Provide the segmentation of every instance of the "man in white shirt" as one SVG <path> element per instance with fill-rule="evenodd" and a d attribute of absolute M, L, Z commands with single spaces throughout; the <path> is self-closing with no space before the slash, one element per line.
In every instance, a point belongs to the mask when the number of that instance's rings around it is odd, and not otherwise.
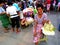
<path fill-rule="evenodd" d="M 16 32 L 19 32 L 20 31 L 19 28 L 20 27 L 19 20 L 20 19 L 18 13 L 17 12 L 17 8 L 11 5 L 13 4 L 10 2 L 8 3 L 8 7 L 6 8 L 6 12 L 10 18 L 11 20 L 12 30 L 13 32 L 16 25 Z"/>

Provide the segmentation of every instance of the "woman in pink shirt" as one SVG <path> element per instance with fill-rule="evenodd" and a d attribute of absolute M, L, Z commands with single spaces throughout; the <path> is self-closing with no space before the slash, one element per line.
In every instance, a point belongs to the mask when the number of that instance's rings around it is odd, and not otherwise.
<path fill-rule="evenodd" d="M 42 35 L 43 35 L 41 27 L 42 28 L 44 24 L 44 23 L 48 21 L 47 19 L 47 15 L 44 13 L 43 12 L 43 6 L 44 5 L 41 4 L 37 5 L 37 9 L 38 13 L 36 14 L 34 18 L 35 22 L 34 26 L 32 27 L 34 27 L 33 30 L 33 43 L 34 41 L 35 45 L 38 45 L 39 39 L 41 39 Z"/>

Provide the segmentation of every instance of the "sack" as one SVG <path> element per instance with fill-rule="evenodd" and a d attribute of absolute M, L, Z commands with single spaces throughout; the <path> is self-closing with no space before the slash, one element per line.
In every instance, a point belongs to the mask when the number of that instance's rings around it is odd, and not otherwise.
<path fill-rule="evenodd" d="M 42 32 L 46 35 L 55 35 L 55 30 L 56 28 L 51 24 L 53 23 L 45 23 L 43 27 L 42 28 Z"/>
<path fill-rule="evenodd" d="M 27 17 L 26 19 L 26 23 L 24 24 L 28 25 L 34 22 L 34 19 L 30 17 Z"/>
<path fill-rule="evenodd" d="M 28 17 L 27 16 L 26 21 L 30 23 L 31 21 L 31 23 L 34 22 L 34 19 L 30 17 Z"/>

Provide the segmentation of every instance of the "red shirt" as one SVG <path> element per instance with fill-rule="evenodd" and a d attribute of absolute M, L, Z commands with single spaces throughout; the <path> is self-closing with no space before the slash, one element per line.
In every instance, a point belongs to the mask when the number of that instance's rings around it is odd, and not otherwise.
<path fill-rule="evenodd" d="M 47 4 L 51 4 L 51 0 L 47 0 Z"/>

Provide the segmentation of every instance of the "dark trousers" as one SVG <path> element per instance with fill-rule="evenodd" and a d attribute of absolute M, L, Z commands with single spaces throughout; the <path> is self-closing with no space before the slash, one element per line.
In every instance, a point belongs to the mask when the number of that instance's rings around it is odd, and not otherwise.
<path fill-rule="evenodd" d="M 11 24 L 13 29 L 16 25 L 16 28 L 19 28 L 20 26 L 20 20 L 19 16 L 17 17 L 11 18 Z"/>

